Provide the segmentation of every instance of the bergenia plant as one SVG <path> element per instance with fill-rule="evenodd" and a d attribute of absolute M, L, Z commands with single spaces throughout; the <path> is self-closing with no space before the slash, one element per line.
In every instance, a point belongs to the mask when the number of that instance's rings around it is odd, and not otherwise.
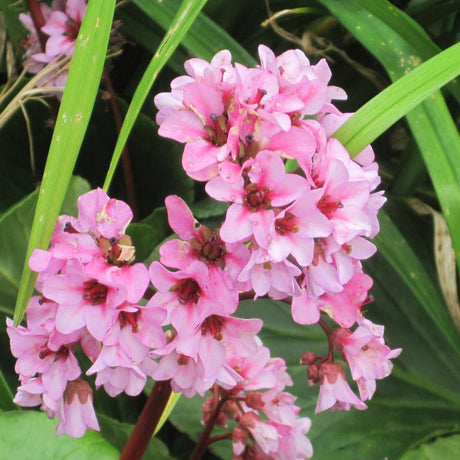
<path fill-rule="evenodd" d="M 0 217 L 0 230 L 14 239 L 20 225 L 31 230 L 21 280 L 14 280 L 0 262 L 0 300 L 3 278 L 18 285 L 16 309 L 5 303 L 6 332 L 15 362 L 4 372 L 0 365 L 0 398 L 15 430 L 40 416 L 50 443 L 71 442 L 69 449 L 88 449 L 88 458 L 231 458 L 238 460 L 333 458 L 417 458 L 416 442 L 455 429 L 458 395 L 452 383 L 457 372 L 452 363 L 460 345 L 455 326 L 455 266 L 444 263 L 439 248 L 452 247 L 445 257 L 454 260 L 460 245 L 453 232 L 459 227 L 453 203 L 460 203 L 460 192 L 451 190 L 460 175 L 452 154 L 437 150 L 436 163 L 420 144 L 445 220 L 442 240 L 435 240 L 436 269 L 425 246 L 423 265 L 417 247 L 432 229 L 406 204 L 392 200 L 391 186 L 410 195 L 413 174 L 396 172 L 384 161 L 385 192 L 371 141 L 418 103 L 460 73 L 456 45 L 413 70 L 357 111 L 346 100 L 361 88 L 343 89 L 328 52 L 339 49 L 309 32 L 297 41 L 275 21 L 284 15 L 309 13 L 310 8 L 273 12 L 266 6 L 273 32 L 296 42 L 296 47 L 250 43 L 257 61 L 200 11 L 206 0 L 184 0 L 170 25 L 163 22 L 170 5 L 136 1 L 137 7 L 120 1 L 114 28 L 115 0 L 54 0 L 48 3 L 29 0 L 19 19 L 25 30 L 23 66 L 32 77 L 25 89 L 55 95 L 58 88 L 66 88 L 54 103 L 53 135 L 39 191 Z M 399 9 L 391 23 L 382 6 L 352 1 L 347 6 L 320 0 L 347 27 L 357 17 L 356 35 L 394 74 L 385 53 L 375 51 L 369 32 L 383 21 L 398 44 L 432 43 Z M 122 104 L 114 92 L 137 44 L 146 45 L 152 20 L 169 30 L 140 81 L 129 80 L 135 92 L 122 123 Z M 150 87 L 167 59 L 175 71 L 181 54 L 170 57 L 181 41 L 193 57 L 184 61 L 185 75 L 162 77 L 162 91 L 150 96 Z M 423 429 L 412 430 L 405 404 L 426 397 Z M 105 145 L 106 112 L 112 112 L 114 155 L 91 151 L 90 145 Z M 442 135 L 438 129 L 427 125 L 422 133 L 409 115 L 416 142 Z M 70 178 L 88 125 L 79 171 L 92 185 Z M 440 235 L 441 214 L 420 201 L 414 208 L 436 216 L 434 234 Z M 405 427 L 410 435 L 382 445 L 381 436 Z M 121 58 L 106 61 L 108 47 L 128 43 Z M 446 120 L 446 145 L 460 146 L 458 134 Z M 367 77 L 374 74 L 342 51 L 341 55 Z M 0 427 L 0 447 L 13 452 L 15 441 L 9 441 Z M 413 166 L 414 157 L 405 152 L 399 171 Z M 112 181 L 120 155 L 124 181 Z M 211 38 L 211 31 L 219 31 L 221 46 L 196 37 Z M 35 219 L 21 219 L 36 199 Z M 441 422 L 433 416 L 439 407 L 448 412 Z M 129 40 L 120 40 L 118 19 L 122 23 Z M 98 454 L 87 443 L 96 438 L 102 449 Z M 109 166 L 104 185 L 97 168 Z M 191 448 L 182 447 L 186 435 L 196 442 Z M 440 288 L 427 274 L 439 272 Z M 430 368 L 433 384 L 419 373 Z M 11 247 L 1 242 L 9 265 Z M 417 365 L 418 353 L 426 354 L 426 364 Z M 5 95 L 13 94 L 16 83 L 10 83 Z M 14 104 L 23 109 L 24 99 L 16 97 Z M 417 238 L 410 234 L 417 224 L 421 230 Z M 74 184 L 62 208 L 68 184 Z M 139 114 L 146 99 L 151 107 Z M 33 439 L 24 445 L 34 452 Z"/>

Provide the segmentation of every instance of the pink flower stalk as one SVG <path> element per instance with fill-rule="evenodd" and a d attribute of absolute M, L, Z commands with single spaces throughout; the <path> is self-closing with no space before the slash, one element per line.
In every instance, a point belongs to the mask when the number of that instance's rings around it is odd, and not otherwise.
<path fill-rule="evenodd" d="M 133 214 L 125 203 L 110 198 L 99 188 L 82 196 L 78 199 L 79 217 L 62 216 L 58 219 L 49 250 L 36 250 L 31 257 L 30 266 L 41 274 L 36 287 L 43 295 L 30 300 L 26 314 L 28 326 L 13 327 L 11 320 L 6 321 L 13 354 L 17 359 L 16 367 L 21 383 L 14 401 L 25 406 L 40 405 L 49 416 L 60 418 L 57 434 L 65 432 L 76 437 L 82 436 L 87 428 L 99 429 L 92 406 L 92 394 L 87 384 L 79 379 L 81 371 L 74 354 L 80 348 L 93 364 L 85 374 L 96 374 L 96 386 L 103 386 L 112 397 L 123 391 L 131 395 L 138 395 L 144 388 L 147 376 L 152 376 L 157 364 L 151 357 L 152 350 L 164 346 L 166 341 L 162 327 L 166 314 L 164 309 L 138 305 L 149 284 L 148 269 L 142 264 L 133 264 L 135 251 L 130 239 L 124 232 Z"/>

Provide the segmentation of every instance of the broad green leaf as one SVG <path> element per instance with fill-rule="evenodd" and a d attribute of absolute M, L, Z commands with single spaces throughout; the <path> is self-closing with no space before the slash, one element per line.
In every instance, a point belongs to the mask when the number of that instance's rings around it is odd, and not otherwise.
<path fill-rule="evenodd" d="M 254 65 L 254 60 L 250 54 L 223 29 L 201 12 L 196 19 L 189 31 L 185 36 L 182 43 L 185 48 L 193 55 L 209 61 L 217 52 L 223 49 L 229 49 L 232 53 L 233 59 L 245 65 Z M 134 2 L 144 13 L 166 30 L 180 4 L 180 0 L 170 0 L 166 2 L 153 2 L 149 0 L 134 0 Z"/>
<path fill-rule="evenodd" d="M 58 420 L 50 420 L 43 412 L 25 411 L 13 411 L 0 413 L 0 447 L 1 457 L 7 459 L 35 460 L 40 459 L 67 460 L 116 460 L 119 456 L 118 451 L 112 446 L 98 433 L 94 431 L 88 431 L 81 439 L 74 439 L 67 435 L 55 436 L 55 429 Z"/>
<path fill-rule="evenodd" d="M 437 438 L 433 441 L 428 443 L 424 443 L 417 447 L 405 453 L 399 460 L 444 460 L 457 458 L 460 452 L 460 434 L 454 434 L 452 435 L 447 435 Z"/>
<path fill-rule="evenodd" d="M 28 301 L 33 291 L 36 275 L 28 268 L 27 259 L 35 248 L 47 249 L 65 193 L 70 181 L 73 170 L 90 117 L 103 69 L 115 5 L 115 0 L 90 0 L 78 35 L 66 86 L 59 111 L 45 169 L 43 176 L 31 234 L 28 247 L 16 305 L 14 318 L 15 324 L 19 324 L 23 316 Z"/>
<path fill-rule="evenodd" d="M 24 199 L 15 205 L 2 215 L 0 219 L 0 254 L 2 255 L 0 259 L 0 311 L 12 316 L 18 291 L 24 260 L 26 260 L 27 246 L 31 231 L 34 211 L 36 205 L 39 191 L 35 191 Z M 76 215 L 76 201 L 79 196 L 89 190 L 89 184 L 84 180 L 78 177 L 74 177 L 71 182 L 63 202 L 62 213 Z"/>
<path fill-rule="evenodd" d="M 114 174 L 123 148 L 126 143 L 143 105 L 156 78 L 193 23 L 195 19 L 206 2 L 206 0 L 183 0 L 181 6 L 177 12 L 166 34 L 139 83 L 125 117 L 114 151 L 104 184 L 103 188 L 107 191 L 110 186 Z"/>
<path fill-rule="evenodd" d="M 101 429 L 101 435 L 109 442 L 120 452 L 121 452 L 129 437 L 134 426 L 134 425 L 119 422 L 116 420 L 106 416 L 98 414 L 98 418 Z M 152 438 L 146 451 L 142 458 L 145 460 L 170 460 L 171 458 L 167 448 L 163 443 L 163 442 L 156 438 Z"/>

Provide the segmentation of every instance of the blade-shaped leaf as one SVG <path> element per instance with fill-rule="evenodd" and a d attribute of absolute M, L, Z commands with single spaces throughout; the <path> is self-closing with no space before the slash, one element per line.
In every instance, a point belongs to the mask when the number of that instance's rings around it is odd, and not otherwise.
<path fill-rule="evenodd" d="M 110 186 L 114 174 L 124 146 L 127 141 L 139 113 L 157 76 L 181 41 L 191 26 L 207 0 L 184 0 L 176 14 L 166 34 L 159 47 L 148 66 L 137 87 L 121 128 L 103 188 L 107 191 Z"/>
<path fill-rule="evenodd" d="M 28 301 L 32 293 L 36 275 L 28 267 L 28 258 L 35 248 L 46 249 L 65 195 L 90 117 L 103 69 L 115 5 L 115 0 L 91 0 L 88 4 L 87 10 L 80 29 L 68 77 L 66 88 L 59 111 L 41 186 L 36 210 L 18 295 L 14 318 L 16 326 L 21 321 Z"/>
<path fill-rule="evenodd" d="M 398 120 L 408 113 L 430 95 L 460 74 L 460 43 L 448 48 L 429 60 L 413 69 L 410 73 L 399 79 L 363 106 L 334 134 L 347 148 L 351 156 L 355 156 Z M 411 91 L 406 90 L 411 87 Z"/>
<path fill-rule="evenodd" d="M 420 30 L 401 12 L 387 2 L 352 0 L 339 1 L 332 0 L 323 3 L 363 45 L 380 60 L 393 80 L 398 80 L 393 85 L 375 98 L 346 123 L 337 134 L 354 154 L 372 140 L 372 128 L 368 131 L 369 137 L 366 142 L 360 135 L 367 136 L 360 129 L 367 124 L 367 117 L 372 117 L 381 109 L 375 104 L 379 101 L 392 103 L 390 99 L 386 100 L 386 93 L 398 88 L 410 95 L 418 88 L 408 82 L 410 75 L 418 74 L 423 66 L 437 61 L 445 52 L 457 51 L 450 56 L 452 68 L 460 69 L 460 44 L 456 45 L 417 67 L 407 75 L 404 75 L 418 64 L 423 57 L 433 51 L 432 46 L 426 44 L 426 39 L 420 39 Z M 449 228 L 457 260 L 457 266 L 460 270 L 460 194 L 457 187 L 460 182 L 460 162 L 457 155 L 460 150 L 460 136 L 444 101 L 439 93 L 435 93 L 406 116 L 423 157 L 433 183 Z M 428 72 L 425 84 L 429 84 L 429 79 L 438 77 Z M 404 81 L 409 83 L 405 89 L 401 86 Z M 425 54 L 419 55 L 422 47 Z M 385 105 L 380 108 L 385 111 Z"/>
<path fill-rule="evenodd" d="M 254 60 L 250 54 L 224 30 L 204 14 L 202 12 L 197 18 L 184 38 L 183 43 L 184 47 L 192 54 L 203 59 L 209 60 L 219 51 L 223 49 L 229 49 L 232 53 L 234 60 L 245 65 L 254 65 Z M 170 0 L 167 2 L 153 3 L 149 0 L 134 0 L 134 3 L 148 16 L 166 30 L 180 4 L 180 0 Z"/>

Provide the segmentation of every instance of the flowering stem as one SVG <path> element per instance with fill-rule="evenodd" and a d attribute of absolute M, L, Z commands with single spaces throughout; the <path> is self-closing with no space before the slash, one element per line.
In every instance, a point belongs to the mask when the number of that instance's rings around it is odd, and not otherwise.
<path fill-rule="evenodd" d="M 208 446 L 213 443 L 221 440 L 230 439 L 232 438 L 232 432 L 228 432 L 226 433 L 222 433 L 224 434 L 214 436 L 208 439 L 207 443 L 207 447 Z"/>
<path fill-rule="evenodd" d="M 328 355 L 327 360 L 332 362 L 333 360 L 333 346 L 332 335 L 334 331 L 327 324 L 323 319 L 320 319 L 318 323 L 324 331 L 326 334 L 328 339 L 329 345 Z"/>
<path fill-rule="evenodd" d="M 133 220 L 135 221 L 139 220 L 138 207 L 134 184 L 132 169 L 128 148 L 125 145 L 122 150 L 121 159 L 126 192 L 127 194 L 127 200 L 133 212 Z M 109 73 L 105 67 L 103 73 L 103 78 L 106 85 L 112 110 L 113 118 L 115 123 L 117 134 L 119 135 L 123 121 L 120 108 Z"/>
<path fill-rule="evenodd" d="M 42 12 L 38 0 L 26 0 L 27 5 L 33 21 L 42 50 L 44 53 L 47 39 L 46 35 L 40 30 L 45 24 L 46 22 Z"/>
<path fill-rule="evenodd" d="M 219 415 L 221 409 L 226 400 L 226 394 L 221 395 L 220 399 L 212 415 L 209 419 L 201 436 L 196 445 L 194 450 L 188 460 L 199 460 L 205 451 L 209 443 L 209 437 L 214 427 Z"/>
<path fill-rule="evenodd" d="M 127 442 L 120 456 L 120 460 L 140 460 L 142 457 L 148 445 L 171 394 L 172 389 L 169 380 L 167 381 L 160 381 L 156 382 Z"/>

